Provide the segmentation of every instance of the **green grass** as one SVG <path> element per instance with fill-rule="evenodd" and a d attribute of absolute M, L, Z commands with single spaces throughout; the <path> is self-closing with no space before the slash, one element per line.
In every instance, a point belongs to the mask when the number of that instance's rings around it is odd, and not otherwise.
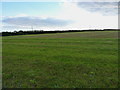
<path fill-rule="evenodd" d="M 36 88 L 117 88 L 118 86 L 118 44 L 117 31 L 101 31 L 103 32 L 97 31 L 99 32 L 81 32 L 73 33 L 49 34 L 29 35 L 11 36 L 3 37 L 3 48 L 2 55 L 3 61 L 2 59 L 3 65 L 3 88 Z"/>

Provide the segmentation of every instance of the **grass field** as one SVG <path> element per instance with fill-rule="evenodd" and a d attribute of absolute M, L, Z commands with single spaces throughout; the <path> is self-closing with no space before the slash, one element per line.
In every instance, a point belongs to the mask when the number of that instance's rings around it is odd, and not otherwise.
<path fill-rule="evenodd" d="M 118 86 L 118 32 L 116 31 L 96 31 L 94 32 L 84 32 L 68 33 L 46 34 L 27 35 L 11 36 L 7 36 L 2 38 L 3 46 L 2 56 L 3 70 L 3 88 L 36 88 L 117 88 Z"/>

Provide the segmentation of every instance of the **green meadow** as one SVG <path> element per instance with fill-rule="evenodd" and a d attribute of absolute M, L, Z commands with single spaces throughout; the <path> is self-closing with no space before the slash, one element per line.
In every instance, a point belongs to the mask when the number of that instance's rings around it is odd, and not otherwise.
<path fill-rule="evenodd" d="M 2 75 L 3 81 L 2 79 L 3 85 L 2 83 L 3 88 L 117 88 L 118 86 L 118 31 L 87 31 L 85 32 L 73 32 L 67 33 L 45 34 L 41 34 L 10 36 L 6 36 L 2 37 Z"/>

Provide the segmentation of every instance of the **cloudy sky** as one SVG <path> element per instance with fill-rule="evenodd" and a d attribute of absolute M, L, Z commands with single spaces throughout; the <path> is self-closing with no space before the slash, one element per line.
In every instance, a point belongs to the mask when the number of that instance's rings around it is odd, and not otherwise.
<path fill-rule="evenodd" d="M 2 30 L 5 31 L 24 30 L 31 30 L 31 27 L 33 27 L 33 29 L 46 30 L 60 30 L 65 29 L 63 30 L 72 29 L 79 29 L 77 30 L 84 29 L 97 29 L 114 28 L 118 29 L 118 3 L 116 2 L 2 2 L 2 25 Z"/>

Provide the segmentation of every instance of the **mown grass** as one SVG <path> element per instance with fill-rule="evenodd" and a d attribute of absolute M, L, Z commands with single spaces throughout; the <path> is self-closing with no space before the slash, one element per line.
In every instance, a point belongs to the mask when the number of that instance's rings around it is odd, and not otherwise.
<path fill-rule="evenodd" d="M 97 31 L 99 32 L 79 32 L 75 33 L 51 34 L 29 35 L 11 36 L 3 37 L 3 53 L 2 51 L 3 57 L 2 55 L 3 61 L 2 59 L 3 65 L 3 88 L 36 88 L 117 88 L 118 86 L 118 44 L 117 31 L 101 31 L 103 32 Z"/>

